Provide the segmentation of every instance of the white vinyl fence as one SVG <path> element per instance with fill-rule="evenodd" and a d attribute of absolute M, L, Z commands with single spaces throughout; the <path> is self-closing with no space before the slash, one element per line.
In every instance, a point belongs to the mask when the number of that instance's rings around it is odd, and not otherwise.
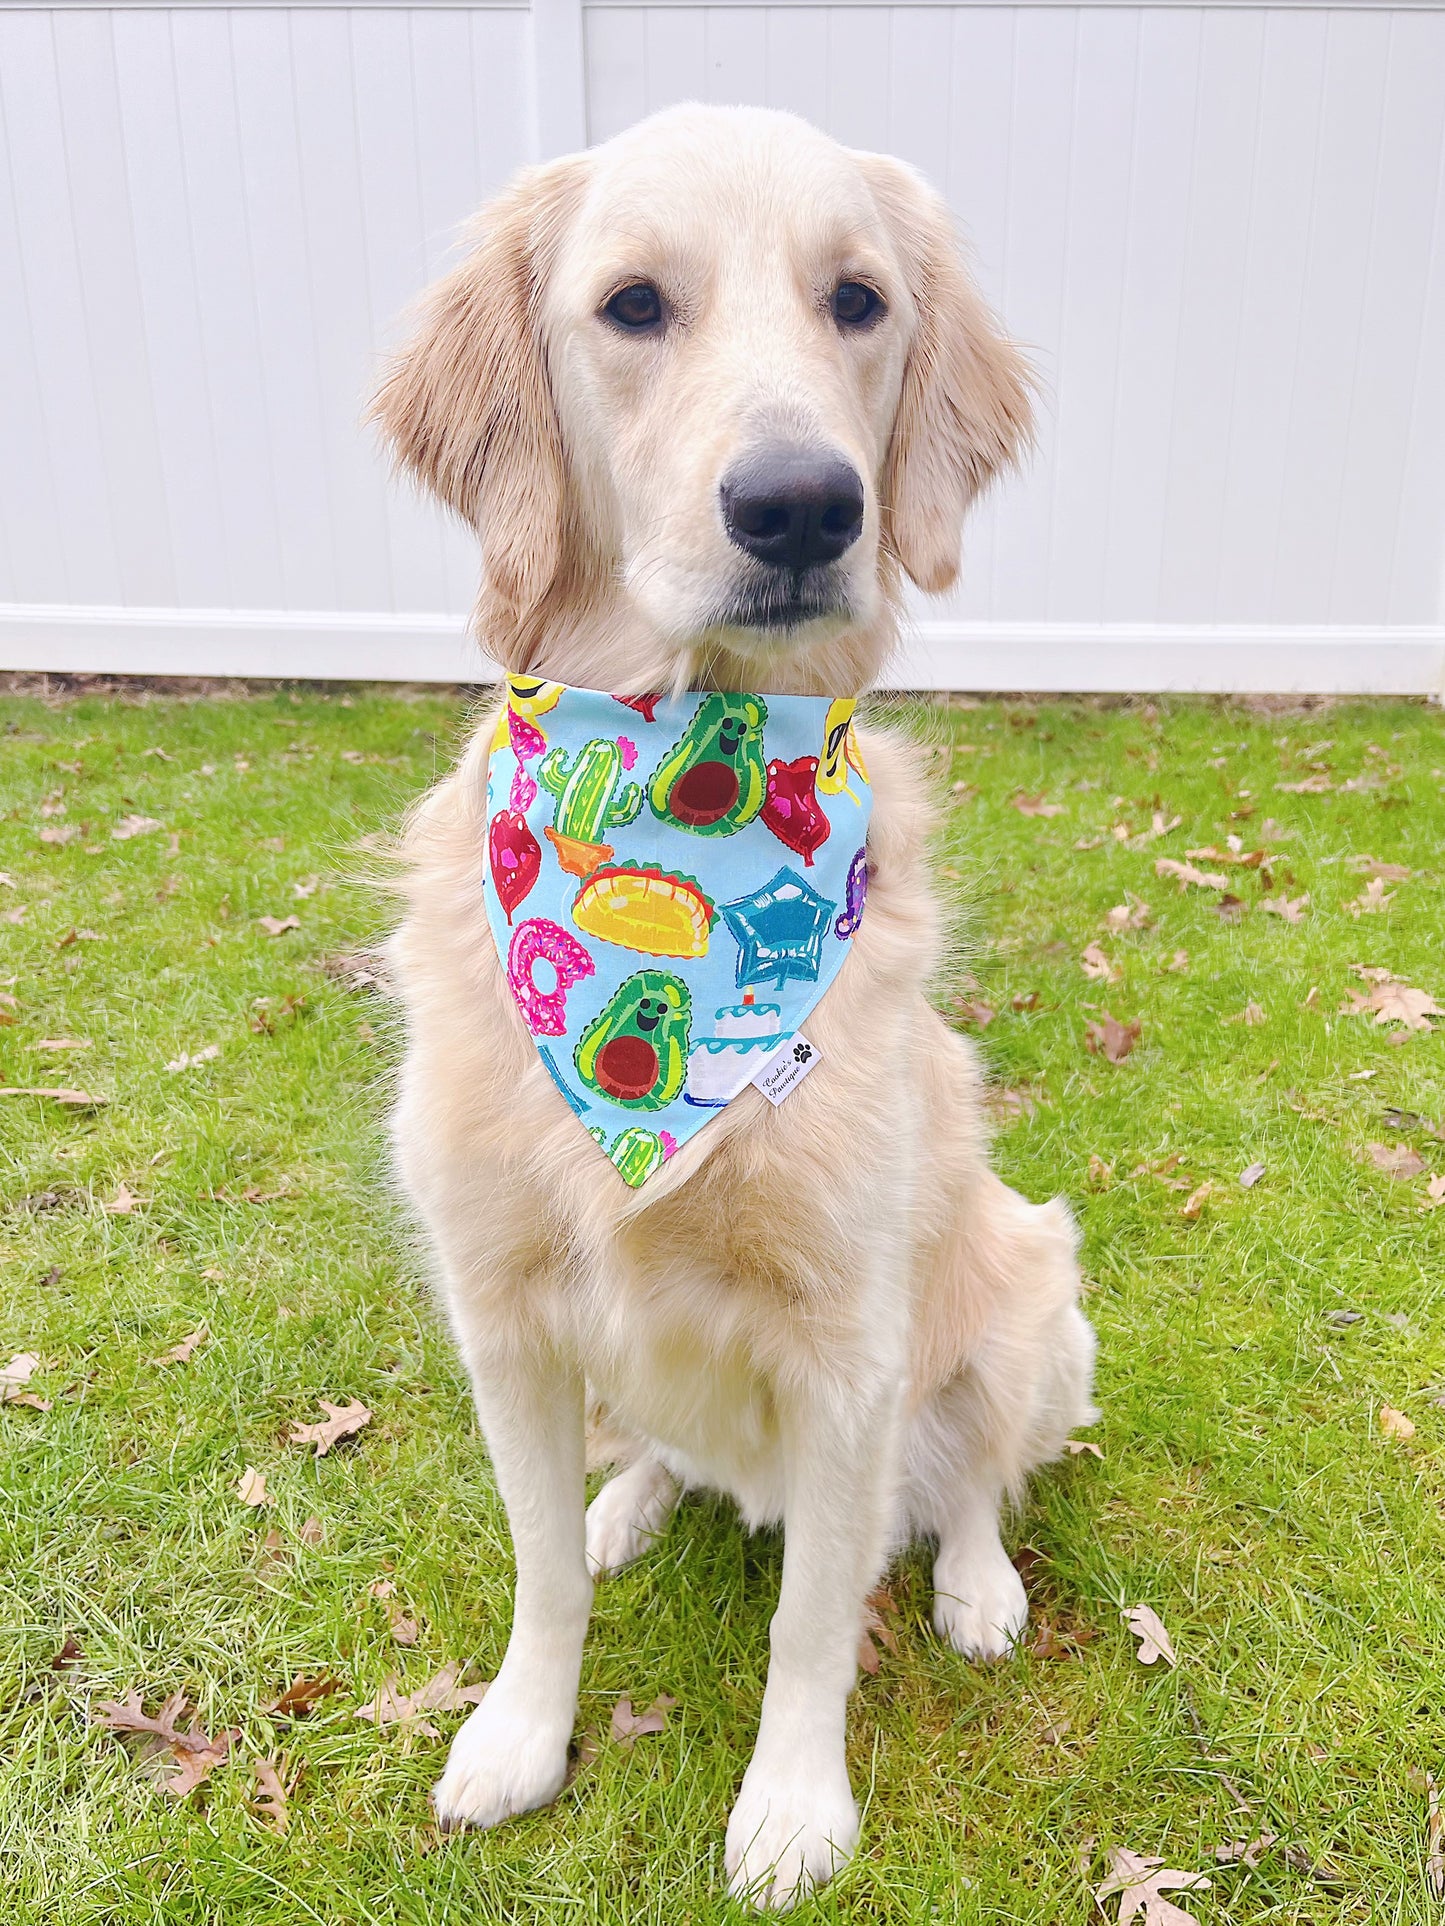
<path fill-rule="evenodd" d="M 476 569 L 467 537 L 390 484 L 358 417 L 374 364 L 406 302 L 444 265 L 456 225 L 523 161 L 596 141 L 678 98 L 760 102 L 799 110 L 850 143 L 902 153 L 943 186 L 973 237 L 983 284 L 1014 332 L 1033 346 L 1048 389 L 1036 460 L 972 522 L 962 590 L 920 614 L 900 682 L 953 688 L 1442 690 L 1445 674 L 1445 6 L 1385 0 L 1109 4 L 683 0 L 287 5 L 280 0 L 3 4 L 0 31 L 0 667 L 309 676 L 476 677 L 482 664 L 463 631 Z"/>

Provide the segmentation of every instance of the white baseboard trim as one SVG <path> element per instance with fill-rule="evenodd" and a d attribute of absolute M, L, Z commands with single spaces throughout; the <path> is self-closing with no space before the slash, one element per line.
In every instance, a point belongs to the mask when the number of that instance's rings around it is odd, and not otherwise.
<path fill-rule="evenodd" d="M 1185 692 L 1445 695 L 1445 626 L 1243 626 L 921 621 L 883 679 L 887 687 L 955 691 Z M 454 617 L 321 611 L 182 609 L 0 604 L 0 671 L 452 683 L 492 680 L 497 672 Z"/>

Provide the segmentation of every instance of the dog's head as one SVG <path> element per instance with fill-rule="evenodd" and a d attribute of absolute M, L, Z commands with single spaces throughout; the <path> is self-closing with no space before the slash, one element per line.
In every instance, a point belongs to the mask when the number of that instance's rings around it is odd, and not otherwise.
<path fill-rule="evenodd" d="M 849 151 L 794 117 L 760 110 L 683 107 L 654 116 L 603 147 L 527 172 L 483 215 L 474 251 L 427 297 L 417 332 L 381 387 L 375 411 L 402 464 L 479 530 L 491 619 L 512 667 L 533 666 L 540 638 L 592 610 L 645 629 L 666 663 L 729 655 L 763 676 L 848 631 L 888 638 L 886 615 L 901 569 L 926 591 L 945 590 L 957 576 L 964 511 L 991 476 L 1017 454 L 1030 428 L 1025 367 L 973 289 L 944 203 L 902 162 Z"/>

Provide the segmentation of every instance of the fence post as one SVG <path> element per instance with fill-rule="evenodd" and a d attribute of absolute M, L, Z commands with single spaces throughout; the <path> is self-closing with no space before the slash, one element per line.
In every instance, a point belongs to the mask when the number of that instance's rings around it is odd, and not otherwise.
<path fill-rule="evenodd" d="M 531 0 L 533 135 L 536 159 L 543 160 L 582 148 L 587 144 L 587 122 L 583 23 L 583 0 Z"/>

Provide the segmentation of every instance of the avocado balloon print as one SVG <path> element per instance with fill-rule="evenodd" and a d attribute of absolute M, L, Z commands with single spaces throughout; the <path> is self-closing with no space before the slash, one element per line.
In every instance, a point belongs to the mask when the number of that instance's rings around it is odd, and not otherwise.
<path fill-rule="evenodd" d="M 768 719 L 768 707 L 761 696 L 713 693 L 705 696 L 683 735 L 659 764 L 649 783 L 649 800 L 655 816 L 700 836 L 728 836 L 747 826 L 761 811 L 767 794 L 767 772 L 763 754 L 762 730 Z"/>
<path fill-rule="evenodd" d="M 634 695 L 578 689 L 532 677 L 512 677 L 491 745 L 487 775 L 487 828 L 478 860 L 488 922 L 518 1014 L 543 1067 L 617 1181 L 639 1191 L 788 1048 L 852 951 L 863 916 L 871 791 L 853 725 L 854 699 L 719 691 Z M 824 1061 L 811 1098 L 827 1088 Z"/>

